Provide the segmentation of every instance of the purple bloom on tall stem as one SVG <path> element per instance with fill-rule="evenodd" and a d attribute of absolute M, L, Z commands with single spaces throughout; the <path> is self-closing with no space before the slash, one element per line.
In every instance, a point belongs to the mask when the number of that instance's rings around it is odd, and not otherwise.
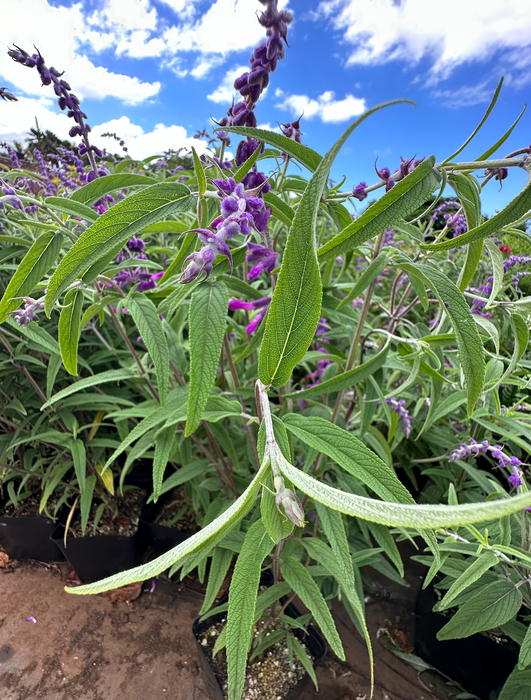
<path fill-rule="evenodd" d="M 353 188 L 353 197 L 357 198 L 359 201 L 363 201 L 367 196 L 367 184 L 364 182 L 360 182 L 358 185 Z"/>
<path fill-rule="evenodd" d="M 264 297 L 250 302 L 246 302 L 238 300 L 231 300 L 229 303 L 229 310 L 244 310 L 248 311 L 257 310 L 261 310 L 259 314 L 250 322 L 246 328 L 246 333 L 249 335 L 254 332 L 264 317 L 271 300 L 271 297 Z"/>
<path fill-rule="evenodd" d="M 402 425 L 402 429 L 406 438 L 410 438 L 409 437 L 412 431 L 412 423 L 411 425 L 412 418 L 409 413 L 408 409 L 405 408 L 405 399 L 398 400 L 395 398 L 389 398 L 386 402 L 391 408 L 394 412 L 398 414 L 399 420 Z"/>
<path fill-rule="evenodd" d="M 246 261 L 250 264 L 259 263 L 251 269 L 248 274 L 248 280 L 251 281 L 257 278 L 261 273 L 263 271 L 270 273 L 277 267 L 278 253 L 270 251 L 270 249 L 262 245 L 249 242 L 248 245 L 248 251 L 246 257 Z"/>
<path fill-rule="evenodd" d="M 521 486 L 523 482 L 521 477 L 522 477 L 523 472 L 516 467 L 514 467 L 508 479 L 512 486 L 516 488 L 516 487 Z"/>
<path fill-rule="evenodd" d="M 44 310 L 44 302 L 40 300 L 35 300 L 29 297 L 24 297 L 25 304 L 24 309 L 17 310 L 13 312 L 12 311 L 15 322 L 20 326 L 29 325 L 32 320 L 38 320 L 38 316 L 36 312 Z"/>

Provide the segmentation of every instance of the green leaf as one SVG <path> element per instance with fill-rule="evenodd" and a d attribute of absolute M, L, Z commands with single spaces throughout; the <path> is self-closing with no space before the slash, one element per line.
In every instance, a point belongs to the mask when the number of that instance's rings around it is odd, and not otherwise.
<path fill-rule="evenodd" d="M 292 557 L 285 557 L 281 567 L 282 576 L 305 605 L 312 613 L 323 634 L 334 652 L 342 660 L 346 660 L 342 644 L 330 611 L 317 585 L 308 571 L 301 563 Z"/>
<path fill-rule="evenodd" d="M 209 610 L 212 606 L 228 573 L 233 557 L 233 552 L 218 546 L 214 551 L 210 568 L 207 587 L 203 604 L 200 611 L 200 616 Z"/>
<path fill-rule="evenodd" d="M 292 635 L 291 641 L 295 654 L 302 664 L 304 668 L 311 678 L 314 684 L 317 691 L 319 690 L 318 682 L 312 662 L 304 648 L 300 642 Z"/>
<path fill-rule="evenodd" d="M 153 362 L 157 379 L 157 383 L 160 400 L 162 405 L 165 403 L 169 386 L 169 354 L 167 341 L 157 309 L 152 301 L 141 293 L 133 294 L 125 300 L 125 307 L 132 317 Z"/>
<path fill-rule="evenodd" d="M 155 451 L 153 461 L 153 491 L 154 501 L 156 502 L 161 493 L 162 483 L 164 474 L 171 452 L 175 438 L 175 428 L 171 426 L 160 431 L 155 438 Z"/>
<path fill-rule="evenodd" d="M 474 160 L 481 161 L 486 160 L 501 147 L 511 134 L 514 129 L 520 120 L 526 110 L 527 106 L 525 104 L 522 110 L 517 118 L 511 126 L 493 146 L 488 149 L 477 158 Z"/>
<path fill-rule="evenodd" d="M 98 220 L 83 233 L 61 261 L 49 283 L 46 298 L 46 314 L 50 315 L 52 307 L 64 289 L 75 280 L 83 278 L 88 284 L 92 279 L 86 279 L 86 274 L 90 269 L 94 277 L 109 263 L 123 245 L 133 236 L 141 232 L 146 226 L 166 217 L 168 214 L 189 209 L 193 202 L 190 192 L 185 186 L 179 183 L 160 183 L 147 188 L 118 203 L 98 218 Z M 96 271 L 96 265 L 101 269 Z"/>
<path fill-rule="evenodd" d="M 531 669 L 521 670 L 515 669 L 508 678 L 497 700 L 531 700 Z"/>
<path fill-rule="evenodd" d="M 283 460 L 280 464 L 281 471 L 298 488 L 316 501 L 340 512 L 369 521 L 392 527 L 403 527 L 423 529 L 437 529 L 484 522 L 516 513 L 531 504 L 531 491 L 514 497 L 455 506 L 437 505 L 415 505 L 407 503 L 399 504 L 372 499 L 344 492 L 318 481 Z"/>
<path fill-rule="evenodd" d="M 483 346 L 475 322 L 468 305 L 462 293 L 448 277 L 439 270 L 431 266 L 414 263 L 399 263 L 406 272 L 417 273 L 425 282 L 431 286 L 433 292 L 444 306 L 453 328 L 456 338 L 461 366 L 465 377 L 468 392 L 467 409 L 469 418 L 482 391 L 485 372 L 485 366 Z"/>
<path fill-rule="evenodd" d="M 58 340 L 64 367 L 72 376 L 77 376 L 77 366 L 78 346 L 81 330 L 81 316 L 83 304 L 83 292 L 79 287 L 66 292 L 64 306 L 61 310 L 58 326 Z"/>
<path fill-rule="evenodd" d="M 495 553 L 491 551 L 485 551 L 457 578 L 448 590 L 446 594 L 441 601 L 437 604 L 436 609 L 439 611 L 447 609 L 458 595 L 465 590 L 482 576 L 487 571 L 498 563 L 499 559 Z"/>
<path fill-rule="evenodd" d="M 195 173 L 198 184 L 198 192 L 201 197 L 205 194 L 207 184 L 204 169 L 195 149 L 192 147 L 191 149 L 193 158 L 194 166 Z"/>
<path fill-rule="evenodd" d="M 86 483 L 86 452 L 84 443 L 81 440 L 77 439 L 70 442 L 69 445 L 73 460 L 78 486 L 83 497 Z"/>
<path fill-rule="evenodd" d="M 438 641 L 468 637 L 478 632 L 489 630 L 498 627 L 514 617 L 522 605 L 522 596 L 520 592 L 511 581 L 504 580 L 494 582 L 484 587 L 477 593 L 463 604 L 447 624 L 437 633 Z"/>
<path fill-rule="evenodd" d="M 48 271 L 56 259 L 61 249 L 63 238 L 63 233 L 50 231 L 44 233 L 35 241 L 18 266 L 10 281 L 0 302 L 0 323 L 4 322 L 8 317 L 11 311 L 17 310 L 22 304 L 21 300 L 13 297 L 28 296 Z"/>
<path fill-rule="evenodd" d="M 451 155 L 444 160 L 442 164 L 443 165 L 451 161 L 465 149 L 479 131 L 491 113 L 498 99 L 503 83 L 503 76 L 499 82 L 492 99 L 482 119 L 477 127 L 464 143 Z"/>
<path fill-rule="evenodd" d="M 363 364 L 345 372 L 339 374 L 313 387 L 286 395 L 286 398 L 305 398 L 310 396 L 325 395 L 345 389 L 350 388 L 373 374 L 384 365 L 388 351 L 388 345 L 386 345 L 379 353 Z"/>
<path fill-rule="evenodd" d="M 271 475 L 263 486 L 261 502 L 261 515 L 263 524 L 268 535 L 275 544 L 286 538 L 293 532 L 294 524 L 282 513 L 277 509 L 274 494 L 270 492 L 273 490 L 273 481 Z"/>
<path fill-rule="evenodd" d="M 97 200 L 114 190 L 136 186 L 140 185 L 145 186 L 153 185 L 157 182 L 152 178 L 135 174 L 114 174 L 98 178 L 71 193 L 69 198 L 76 202 L 87 203 L 93 200 Z"/>
<path fill-rule="evenodd" d="M 57 341 L 45 330 L 35 323 L 30 323 L 29 325 L 19 326 L 12 317 L 8 317 L 6 323 L 14 330 L 18 332 L 23 336 L 42 347 L 44 351 L 52 354 L 56 354 L 60 356 L 60 350 Z"/>
<path fill-rule="evenodd" d="M 271 207 L 273 215 L 280 221 L 289 226 L 291 226 L 294 216 L 294 212 L 292 208 L 279 197 L 271 192 L 267 192 L 263 196 L 266 206 Z"/>
<path fill-rule="evenodd" d="M 435 159 L 432 155 L 403 179 L 396 183 L 394 187 L 373 204 L 358 218 L 337 235 L 318 250 L 318 257 L 320 262 L 326 262 L 333 259 L 339 255 L 355 248 L 393 225 L 420 207 L 439 185 L 440 177 L 434 167 Z"/>
<path fill-rule="evenodd" d="M 72 216 L 81 218 L 87 221 L 92 222 L 98 218 L 99 214 L 93 209 L 81 203 L 74 200 L 63 197 L 57 197 L 51 196 L 44 199 L 45 204 L 52 209 L 66 213 Z"/>
<path fill-rule="evenodd" d="M 482 246 L 486 247 L 489 254 L 493 269 L 492 289 L 487 303 L 486 308 L 490 307 L 501 289 L 503 285 L 504 269 L 504 264 L 503 257 L 497 245 L 489 239 L 484 239 Z"/>
<path fill-rule="evenodd" d="M 261 149 L 262 144 L 260 144 L 246 161 L 235 171 L 233 176 L 236 183 L 240 183 L 246 175 L 251 169 L 259 157 Z"/>
<path fill-rule="evenodd" d="M 278 387 L 284 386 L 290 378 L 293 369 L 304 355 L 314 336 L 321 310 L 322 286 L 315 246 L 315 225 L 321 198 L 331 166 L 340 149 L 351 134 L 364 120 L 377 111 L 395 103 L 381 104 L 366 112 L 347 129 L 322 160 L 305 190 L 294 217 L 284 252 L 281 269 L 270 306 L 260 354 L 258 375 L 264 385 Z"/>
<path fill-rule="evenodd" d="M 273 145 L 294 158 L 311 171 L 315 171 L 321 162 L 321 156 L 313 150 L 286 137 L 278 133 L 251 127 L 243 127 L 227 126 L 222 129 L 246 137 L 250 137 L 265 143 Z"/>
<path fill-rule="evenodd" d="M 64 389 L 58 392 L 47 401 L 40 409 L 43 410 L 66 397 L 80 390 L 94 386 L 98 386 L 104 383 L 123 380 L 135 377 L 135 373 L 130 370 L 119 369 L 121 370 L 109 370 L 80 380 L 70 385 Z"/>
<path fill-rule="evenodd" d="M 228 684 L 228 700 L 240 700 L 243 690 L 246 672 L 247 657 L 251 644 L 254 625 L 254 616 L 261 571 L 262 563 L 273 547 L 273 542 L 267 537 L 262 521 L 257 521 L 251 526 L 246 535 L 232 575 L 230 588 L 227 621 L 226 645 Z"/>
<path fill-rule="evenodd" d="M 518 666 L 519 670 L 523 670 L 531 664 L 531 625 L 527 629 L 525 636 L 522 642 L 519 654 L 518 661 Z"/>
<path fill-rule="evenodd" d="M 421 249 L 438 251 L 456 248 L 474 241 L 478 241 L 499 233 L 501 229 L 526 216 L 531 209 L 531 177 L 521 192 L 505 207 L 497 214 L 475 228 L 454 238 L 448 239 L 436 244 L 430 243 L 421 245 Z"/>
<path fill-rule="evenodd" d="M 223 282 L 218 281 L 213 283 L 205 283 L 196 288 L 192 296 L 189 315 L 190 351 L 190 387 L 185 436 L 189 436 L 199 425 L 203 411 L 217 376 L 221 350 L 226 324 L 226 318 L 229 300 L 228 290 Z"/>
<path fill-rule="evenodd" d="M 84 490 L 81 495 L 80 500 L 81 527 L 83 533 L 85 532 L 90 514 L 94 491 L 97 480 L 97 476 L 93 475 L 87 478 Z"/>
<path fill-rule="evenodd" d="M 345 298 L 337 305 L 336 310 L 348 304 L 362 294 L 365 290 L 378 276 L 388 262 L 388 258 L 386 254 L 380 253 L 370 264 Z"/>
<path fill-rule="evenodd" d="M 386 464 L 372 451 L 350 433 L 336 425 L 322 418 L 315 416 L 304 416 L 300 414 L 288 414 L 282 419 L 286 428 L 302 441 L 318 451 L 328 456 L 348 472 L 364 483 L 384 500 L 397 501 L 401 503 L 414 503 L 414 499 L 398 479 L 392 469 Z"/>
<path fill-rule="evenodd" d="M 240 497 L 219 516 L 200 531 L 183 542 L 149 563 L 115 574 L 100 581 L 82 586 L 64 589 L 69 593 L 76 595 L 96 594 L 156 576 L 178 562 L 187 555 L 204 548 L 211 547 L 221 540 L 227 532 L 233 528 L 235 524 L 243 518 L 254 504 L 261 485 L 270 468 L 268 460 L 260 468 L 251 483 Z"/>

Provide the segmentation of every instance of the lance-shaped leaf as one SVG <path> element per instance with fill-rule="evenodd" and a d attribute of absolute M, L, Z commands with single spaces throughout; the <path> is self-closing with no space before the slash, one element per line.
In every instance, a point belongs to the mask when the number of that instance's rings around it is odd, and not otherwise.
<path fill-rule="evenodd" d="M 107 211 L 91 226 L 84 232 L 61 261 L 49 283 L 46 299 L 46 313 L 50 315 L 52 307 L 64 289 L 75 280 L 83 278 L 88 283 L 92 279 L 86 279 L 85 274 L 93 267 L 95 275 L 110 262 L 120 248 L 133 236 L 141 232 L 144 227 L 164 218 L 169 214 L 188 210 L 194 201 L 187 187 L 179 183 L 160 183 L 147 188 L 140 192 L 130 196 Z"/>
<path fill-rule="evenodd" d="M 345 298 L 337 305 L 336 310 L 348 304 L 362 294 L 369 285 L 375 280 L 386 265 L 388 261 L 387 255 L 381 253 L 374 259 L 363 273 Z"/>
<path fill-rule="evenodd" d="M 226 318 L 229 300 L 228 290 L 223 282 L 201 284 L 194 292 L 191 299 L 189 316 L 190 340 L 190 385 L 185 436 L 189 436 L 198 426 L 204 409 L 216 378 L 226 324 Z"/>
<path fill-rule="evenodd" d="M 259 520 L 252 525 L 246 534 L 244 542 L 232 575 L 229 596 L 226 639 L 227 652 L 228 700 L 240 700 L 244 685 L 246 672 L 247 658 L 251 643 L 254 625 L 254 617 L 261 572 L 262 563 L 273 547 L 273 543 L 266 533 L 262 522 Z"/>
<path fill-rule="evenodd" d="M 344 469 L 357 478 L 370 488 L 384 500 L 396 501 L 402 503 L 414 503 L 414 499 L 396 476 L 393 470 L 372 451 L 350 433 L 329 421 L 316 416 L 305 416 L 293 413 L 284 415 L 283 422 L 287 429 L 306 444 L 331 458 Z"/>
<path fill-rule="evenodd" d="M 69 442 L 69 447 L 72 455 L 78 486 L 82 496 L 83 496 L 85 490 L 86 474 L 86 452 L 84 443 L 81 440 L 77 439 Z"/>
<path fill-rule="evenodd" d="M 157 383 L 161 405 L 165 402 L 168 391 L 169 373 L 169 351 L 166 336 L 156 308 L 153 302 L 143 294 L 139 293 L 130 296 L 125 303 L 126 308 L 132 316 L 135 323 L 152 360 L 157 378 Z"/>
<path fill-rule="evenodd" d="M 524 217 L 531 211 L 531 177 L 521 192 L 505 207 L 497 214 L 483 223 L 469 231 L 454 238 L 449 239 L 436 244 L 432 243 L 421 245 L 423 249 L 436 251 L 457 248 L 463 245 L 478 241 L 490 236 L 498 233 L 502 229 Z"/>
<path fill-rule="evenodd" d="M 153 460 L 153 499 L 156 503 L 161 492 L 164 473 L 169 459 L 174 442 L 176 433 L 175 428 L 171 426 L 160 431 L 155 440 L 155 452 Z"/>
<path fill-rule="evenodd" d="M 432 155 L 403 179 L 396 183 L 394 187 L 371 206 L 357 219 L 319 249 L 318 256 L 320 262 L 326 262 L 333 259 L 339 255 L 355 248 L 393 225 L 420 207 L 439 185 L 440 177 L 434 167 L 435 159 Z"/>
<path fill-rule="evenodd" d="M 81 315 L 83 304 L 83 294 L 81 288 L 74 288 L 65 295 L 65 304 L 61 311 L 58 326 L 58 338 L 64 367 L 72 376 L 77 376 L 77 367 L 78 345 L 81 329 Z"/>
<path fill-rule="evenodd" d="M 267 386 L 281 387 L 288 381 L 295 366 L 302 359 L 314 336 L 321 310 L 322 285 L 316 253 L 316 239 L 315 235 L 316 217 L 330 168 L 339 151 L 352 132 L 367 118 L 375 112 L 399 101 L 379 105 L 364 114 L 350 126 L 320 162 L 314 175 L 307 185 L 294 217 L 283 257 L 281 269 L 268 314 L 260 356 L 258 375 L 263 384 Z"/>
<path fill-rule="evenodd" d="M 214 603 L 217 596 L 226 577 L 233 558 L 233 552 L 220 546 L 214 550 L 210 569 L 207 587 L 203 604 L 200 613 L 202 615 L 210 609 Z"/>
<path fill-rule="evenodd" d="M 15 331 L 26 337 L 27 339 L 40 346 L 45 352 L 60 355 L 60 350 L 57 341 L 46 331 L 37 324 L 32 323 L 28 325 L 19 326 L 13 318 L 9 317 L 5 322 Z"/>
<path fill-rule="evenodd" d="M 504 269 L 504 262 L 502 254 L 496 244 L 489 239 L 483 241 L 482 247 L 485 246 L 489 254 L 493 270 L 492 279 L 492 289 L 486 306 L 487 310 L 492 304 L 503 285 Z"/>
<path fill-rule="evenodd" d="M 514 617 L 522 605 L 522 594 L 512 581 L 496 581 L 482 588 L 471 598 L 464 603 L 450 620 L 437 634 L 437 639 L 444 640 L 468 637 L 478 632 L 484 631 L 498 627 Z"/>
<path fill-rule="evenodd" d="M 51 209 L 69 214 L 71 216 L 78 217 L 92 223 L 94 221 L 98 218 L 99 214 L 93 209 L 79 202 L 63 197 L 50 196 L 45 198 L 44 203 Z"/>
<path fill-rule="evenodd" d="M 28 296 L 52 266 L 60 251 L 63 239 L 63 233 L 53 231 L 49 231 L 42 234 L 32 245 L 18 266 L 7 287 L 0 303 L 0 323 L 6 320 L 10 312 L 20 308 L 22 301 L 13 297 Z"/>
<path fill-rule="evenodd" d="M 291 480 L 296 487 L 315 500 L 333 509 L 355 517 L 393 527 L 403 527 L 423 529 L 438 529 L 494 520 L 518 512 L 531 504 L 531 491 L 514 497 L 482 503 L 465 504 L 454 506 L 434 505 L 397 504 L 359 496 L 341 491 L 317 480 L 292 466 L 287 461 L 282 461 L 279 466 L 284 475 Z"/>
<path fill-rule="evenodd" d="M 149 563 L 134 568 L 127 571 L 116 574 L 94 583 L 72 588 L 64 588 L 67 592 L 77 595 L 95 594 L 140 581 L 156 576 L 182 559 L 187 555 L 196 552 L 200 549 L 210 547 L 220 541 L 224 536 L 238 521 L 242 519 L 254 504 L 257 495 L 262 483 L 270 468 L 268 460 L 263 463 L 255 477 L 244 493 L 224 512 L 200 531 L 183 542 Z"/>
<path fill-rule="evenodd" d="M 135 373 L 130 370 L 121 369 L 119 370 L 110 370 L 88 377 L 82 379 L 74 383 L 62 390 L 58 392 L 45 403 L 41 408 L 42 411 L 57 402 L 81 390 L 95 386 L 99 386 L 105 383 L 118 381 L 135 377 Z"/>
<path fill-rule="evenodd" d="M 200 196 L 204 195 L 206 188 L 206 178 L 203 166 L 195 149 L 191 147 L 192 153 L 195 173 L 198 184 L 198 191 Z"/>
<path fill-rule="evenodd" d="M 286 398 L 304 398 L 319 395 L 323 395 L 349 388 L 370 376 L 384 365 L 388 351 L 388 344 L 387 344 L 379 353 L 369 360 L 361 365 L 338 375 L 317 385 L 301 391 L 286 395 Z M 326 358 L 325 354 L 322 359 Z"/>
<path fill-rule="evenodd" d="M 78 189 L 71 193 L 69 198 L 74 201 L 82 203 L 92 203 L 105 195 L 117 189 L 128 188 L 135 186 L 147 186 L 155 184 L 156 180 L 146 176 L 134 174 L 113 174 L 97 178 L 90 183 Z"/>
<path fill-rule="evenodd" d="M 429 284 L 433 292 L 444 306 L 454 330 L 458 347 L 460 361 L 466 381 L 468 395 L 467 408 L 469 417 L 481 393 L 485 374 L 485 362 L 482 342 L 470 309 L 462 293 L 446 275 L 432 266 L 413 263 L 400 263 L 401 267 L 406 271 L 419 277 Z"/>
<path fill-rule="evenodd" d="M 465 590 L 481 577 L 488 570 L 499 562 L 498 556 L 492 551 L 484 551 L 452 584 L 443 598 L 436 606 L 437 611 L 445 610 L 450 606 L 452 602 L 461 592 Z"/>
<path fill-rule="evenodd" d="M 345 656 L 342 644 L 330 611 L 317 585 L 308 571 L 301 563 L 292 557 L 286 557 L 281 565 L 281 571 L 284 578 L 305 605 L 312 613 L 323 634 L 334 652 L 340 659 L 344 660 Z"/>

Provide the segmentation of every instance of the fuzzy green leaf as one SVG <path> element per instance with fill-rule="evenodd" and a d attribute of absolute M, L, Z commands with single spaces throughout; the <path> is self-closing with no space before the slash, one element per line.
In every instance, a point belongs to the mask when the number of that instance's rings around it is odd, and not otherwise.
<path fill-rule="evenodd" d="M 52 266 L 60 251 L 63 240 L 63 233 L 50 231 L 40 235 L 30 248 L 18 266 L 10 281 L 0 302 L 0 323 L 4 322 L 11 312 L 19 308 L 23 302 L 19 299 L 14 299 L 14 297 L 28 296 Z"/>
<path fill-rule="evenodd" d="M 435 158 L 431 156 L 403 179 L 396 183 L 394 187 L 371 206 L 358 218 L 318 250 L 318 258 L 320 262 L 326 262 L 348 251 L 352 250 L 396 223 L 420 207 L 439 185 L 440 177 L 434 169 Z"/>
<path fill-rule="evenodd" d="M 362 294 L 365 290 L 378 276 L 388 262 L 388 258 L 386 254 L 380 253 L 370 264 L 360 277 L 346 297 L 337 305 L 336 310 L 348 304 Z"/>
<path fill-rule="evenodd" d="M 257 521 L 249 528 L 235 566 L 230 585 L 227 623 L 226 644 L 228 683 L 228 700 L 240 700 L 243 690 L 246 672 L 247 658 L 251 644 L 254 625 L 254 616 L 262 564 L 265 558 L 270 552 L 274 543 L 267 537 L 262 521 Z"/>
<path fill-rule="evenodd" d="M 485 551 L 458 577 L 450 587 L 442 600 L 438 603 L 436 607 L 438 611 L 447 609 L 455 598 L 481 577 L 484 573 L 497 564 L 499 560 L 495 553 L 491 551 Z"/>
<path fill-rule="evenodd" d="M 281 571 L 284 578 L 305 605 L 312 613 L 323 634 L 334 652 L 340 659 L 344 660 L 345 656 L 342 644 L 330 611 L 317 585 L 308 571 L 301 563 L 292 557 L 286 557 L 281 565 Z"/>
<path fill-rule="evenodd" d="M 203 166 L 197 154 L 196 150 L 192 147 L 192 153 L 195 173 L 198 184 L 198 191 L 200 196 L 203 196 L 206 190 L 206 184 L 207 186 L 206 178 Z"/>
<path fill-rule="evenodd" d="M 45 403 L 40 409 L 43 410 L 48 407 L 74 393 L 86 388 L 93 386 L 98 386 L 104 383 L 128 379 L 135 377 L 135 373 L 130 370 L 119 369 L 121 370 L 109 370 L 80 380 L 70 385 L 64 389 L 58 392 Z"/>
<path fill-rule="evenodd" d="M 64 367 L 72 376 L 77 376 L 77 367 L 78 345 L 81 329 L 81 315 L 83 304 L 83 294 L 81 288 L 74 288 L 65 294 L 65 303 L 60 315 L 58 326 L 58 338 Z"/>
<path fill-rule="evenodd" d="M 164 218 L 169 214 L 187 210 L 193 205 L 193 199 L 188 188 L 179 183 L 160 183 L 149 187 L 121 201 L 99 217 L 97 221 L 84 232 L 61 261 L 49 283 L 46 298 L 46 314 L 50 315 L 52 307 L 64 289 L 75 280 L 83 278 L 86 283 L 93 281 L 85 275 L 90 269 L 92 277 L 96 276 L 112 259 L 129 238 L 141 232 L 146 226 Z"/>
<path fill-rule="evenodd" d="M 199 614 L 202 615 L 211 608 L 227 575 L 229 569 L 233 558 L 233 552 L 222 547 L 218 546 L 214 551 L 210 568 L 207 587 L 203 604 Z"/>
<path fill-rule="evenodd" d="M 444 640 L 468 637 L 478 632 L 484 631 L 498 627 L 514 617 L 522 605 L 522 596 L 520 592 L 511 581 L 504 580 L 494 582 L 484 587 L 477 593 L 463 604 L 451 619 L 437 634 L 437 640 Z"/>
<path fill-rule="evenodd" d="M 154 366 L 161 405 L 165 403 L 169 385 L 169 354 L 167 341 L 157 309 L 152 301 L 142 293 L 136 293 L 127 298 L 125 305 L 127 311 L 131 314 L 143 341 L 146 346 Z"/>
<path fill-rule="evenodd" d="M 128 188 L 135 186 L 147 186 L 155 184 L 157 181 L 150 177 L 134 174 L 112 174 L 104 177 L 100 177 L 94 180 L 90 183 L 78 189 L 71 193 L 69 198 L 75 202 L 88 203 L 92 202 L 117 189 Z"/>
<path fill-rule="evenodd" d="M 93 209 L 79 202 L 68 198 L 51 196 L 44 199 L 44 203 L 49 207 L 54 210 L 69 214 L 71 216 L 78 217 L 92 223 L 94 221 L 98 218 L 99 214 Z"/>
<path fill-rule="evenodd" d="M 508 678 L 497 700 L 531 700 L 531 669 L 521 670 L 515 669 Z"/>
<path fill-rule="evenodd" d="M 216 379 L 224 333 L 226 325 L 226 318 L 229 300 L 228 290 L 223 282 L 218 281 L 214 283 L 205 283 L 196 288 L 192 295 L 189 314 L 190 338 L 190 388 L 185 436 L 189 436 L 196 429 L 200 422 L 202 414 Z"/>
<path fill-rule="evenodd" d="M 153 461 L 153 489 L 154 501 L 156 502 L 161 492 L 163 477 L 171 452 L 175 438 L 175 429 L 173 426 L 164 429 L 159 432 L 155 439 L 155 451 Z"/>

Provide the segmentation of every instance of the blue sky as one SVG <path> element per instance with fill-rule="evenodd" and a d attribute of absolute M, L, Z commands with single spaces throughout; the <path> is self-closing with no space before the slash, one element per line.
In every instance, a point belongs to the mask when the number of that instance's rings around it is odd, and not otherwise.
<path fill-rule="evenodd" d="M 468 136 L 480 119 L 501 75 L 505 76 L 505 86 L 495 111 L 464 157 L 475 158 L 502 135 L 523 108 L 531 89 L 531 16 L 528 0 L 293 0 L 281 3 L 294 13 L 285 60 L 280 63 L 256 109 L 258 124 L 273 127 L 304 114 L 302 122 L 303 142 L 322 154 L 365 108 L 397 97 L 415 100 L 417 108 L 406 105 L 394 106 L 370 118 L 351 138 L 333 166 L 332 176 L 336 181 L 347 175 L 345 187 L 374 180 L 374 161 L 395 170 L 401 157 L 436 155 L 437 161 L 445 158 Z M 265 34 L 255 18 L 262 5 L 255 0 L 0 0 L 3 44 L 14 42 L 29 51 L 37 45 L 48 63 L 63 71 L 89 117 L 96 144 L 109 145 L 99 134 L 112 130 L 127 140 L 131 155 L 141 158 L 168 148 L 193 145 L 206 148 L 190 138 L 199 129 L 213 127 L 210 117 L 221 118 L 232 101 L 230 86 L 238 68 L 245 67 L 253 48 Z M 36 71 L 25 68 L 0 55 L 0 85 L 10 88 L 20 102 L 0 104 L 0 138 L 20 139 L 38 117 L 40 126 L 66 137 L 70 124 L 56 106 L 51 88 L 42 88 Z M 526 181 L 525 173 L 513 170 L 501 189 L 491 181 L 484 195 L 484 210 L 491 214 L 516 194 Z M 531 140 L 531 109 L 523 118 L 499 155 L 528 145 Z"/>

